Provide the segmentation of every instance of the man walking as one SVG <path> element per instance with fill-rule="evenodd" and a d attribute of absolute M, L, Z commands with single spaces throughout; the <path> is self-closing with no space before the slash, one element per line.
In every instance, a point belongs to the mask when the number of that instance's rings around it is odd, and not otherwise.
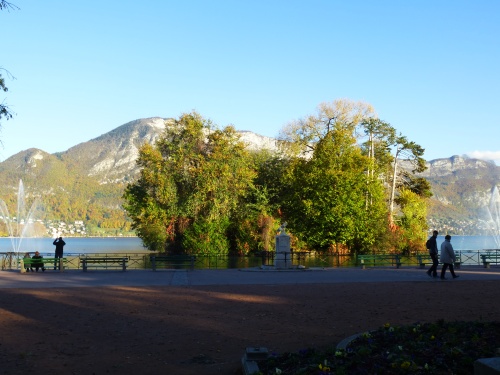
<path fill-rule="evenodd" d="M 453 265 L 456 259 L 453 247 L 451 244 L 451 236 L 446 234 L 445 241 L 441 245 L 441 250 L 440 257 L 443 264 L 440 276 L 441 280 L 446 280 L 445 276 L 446 270 L 449 267 L 451 275 L 454 279 L 460 276 L 455 274 Z"/>
<path fill-rule="evenodd" d="M 59 264 L 60 262 L 60 258 L 63 258 L 63 249 L 66 243 L 63 241 L 62 237 L 61 237 L 54 239 L 53 245 L 55 245 L 56 246 L 55 251 L 55 257 L 56 259 L 59 258 Z M 57 266 L 57 259 L 54 264 L 54 270 L 56 270 Z"/>
<path fill-rule="evenodd" d="M 437 268 L 439 263 L 438 258 L 438 252 L 437 243 L 436 238 L 437 240 L 438 231 L 434 230 L 432 235 L 428 240 L 426 244 L 426 246 L 428 250 L 433 263 L 429 270 L 426 272 L 428 276 L 436 278 L 437 276 Z"/>

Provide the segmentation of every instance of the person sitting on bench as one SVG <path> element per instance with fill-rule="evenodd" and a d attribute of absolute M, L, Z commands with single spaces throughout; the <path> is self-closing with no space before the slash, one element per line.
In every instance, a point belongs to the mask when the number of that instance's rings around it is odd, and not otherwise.
<path fill-rule="evenodd" d="M 45 270 L 43 260 L 42 260 L 43 258 L 37 250 L 32 258 L 33 259 L 39 259 L 33 263 L 32 266 L 33 268 L 34 266 L 37 273 L 40 267 L 44 273 Z M 33 272 L 33 270 L 31 267 L 31 271 Z"/>
<path fill-rule="evenodd" d="M 27 264 L 25 264 L 24 267 L 26 271 L 27 272 L 31 272 L 29 271 L 33 272 L 33 270 L 30 265 L 29 263 Z M 28 252 L 25 253 L 23 258 L 26 259 L 31 259 L 30 253 Z"/>

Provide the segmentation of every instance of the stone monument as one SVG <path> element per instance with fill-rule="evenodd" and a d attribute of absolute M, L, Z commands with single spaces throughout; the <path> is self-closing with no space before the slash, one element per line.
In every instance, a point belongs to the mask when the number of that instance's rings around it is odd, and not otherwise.
<path fill-rule="evenodd" d="M 274 265 L 276 269 L 287 269 L 292 267 L 292 262 L 290 244 L 290 237 L 285 230 L 287 223 L 285 222 L 280 226 L 278 235 L 276 235 L 275 240 L 275 250 L 276 252 Z"/>

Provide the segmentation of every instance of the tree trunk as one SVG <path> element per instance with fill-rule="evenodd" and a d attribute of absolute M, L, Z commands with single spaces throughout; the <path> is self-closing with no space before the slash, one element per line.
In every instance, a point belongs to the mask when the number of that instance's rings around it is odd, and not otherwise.
<path fill-rule="evenodd" d="M 394 158 L 394 162 L 393 175 L 392 183 L 390 199 L 390 215 L 389 219 L 390 223 L 391 227 L 394 223 L 393 218 L 394 207 L 395 191 L 396 187 L 397 171 L 397 159 L 400 151 L 398 147 Z"/>

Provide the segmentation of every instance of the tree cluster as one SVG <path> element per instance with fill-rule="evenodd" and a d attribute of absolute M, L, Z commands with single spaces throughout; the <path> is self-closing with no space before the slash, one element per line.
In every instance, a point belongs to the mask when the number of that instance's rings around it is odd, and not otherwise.
<path fill-rule="evenodd" d="M 293 122 L 283 128 L 280 135 L 278 152 L 262 151 L 249 153 L 232 126 L 220 129 L 196 112 L 184 114 L 172 123 L 166 124 L 164 134 L 152 145 L 147 143 L 141 148 L 137 162 L 141 169 L 140 176 L 124 190 L 124 207 L 132 221 L 132 227 L 149 249 L 174 253 L 219 254 L 247 254 L 251 252 L 272 250 L 275 232 L 282 221 L 287 221 L 294 249 L 341 253 L 402 252 L 410 253 L 421 250 L 426 236 L 426 209 L 431 187 L 426 181 L 413 175 L 424 170 L 423 149 L 400 134 L 389 124 L 377 118 L 369 104 L 342 99 L 320 105 L 316 114 Z M 398 166 L 402 157 L 412 169 Z"/>

